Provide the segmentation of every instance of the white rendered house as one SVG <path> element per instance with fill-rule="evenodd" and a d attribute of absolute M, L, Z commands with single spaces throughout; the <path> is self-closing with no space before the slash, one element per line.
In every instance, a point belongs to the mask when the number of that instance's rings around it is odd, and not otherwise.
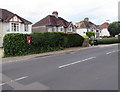
<path fill-rule="evenodd" d="M 104 23 L 99 26 L 100 30 L 100 35 L 101 37 L 106 36 L 110 36 L 110 34 L 108 30 L 109 23 L 106 22 Z"/>
<path fill-rule="evenodd" d="M 0 9 L 0 47 L 2 47 L 3 40 L 3 36 L 4 38 L 5 34 L 12 33 L 17 33 L 30 34 L 32 31 L 32 23 L 21 17 L 16 14 L 13 13 L 5 9 Z"/>
<path fill-rule="evenodd" d="M 97 33 L 97 30 L 96 25 L 89 21 L 89 18 L 85 18 L 83 21 L 76 23 L 76 28 L 77 26 L 76 30 L 76 34 L 77 33 L 82 36 L 86 36 L 86 32 L 93 32 Z M 96 38 L 96 35 L 95 36 Z"/>

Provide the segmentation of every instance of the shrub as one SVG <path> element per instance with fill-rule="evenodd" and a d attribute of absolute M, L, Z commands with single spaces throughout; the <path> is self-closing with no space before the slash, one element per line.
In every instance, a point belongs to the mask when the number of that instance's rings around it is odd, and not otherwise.
<path fill-rule="evenodd" d="M 114 35 L 118 35 L 120 32 L 120 21 L 116 21 L 118 22 L 114 22 L 109 25 L 108 30 L 111 36 L 114 37 L 116 36 Z"/>
<path fill-rule="evenodd" d="M 16 33 L 18 34 L 9 34 L 5 35 L 4 40 L 3 46 L 4 48 L 4 53 L 5 57 L 10 56 L 16 56 L 30 54 L 41 53 L 50 51 L 59 50 L 70 47 L 81 46 L 83 42 L 84 38 L 81 36 L 77 34 L 69 34 L 65 33 L 49 32 L 41 33 L 37 32 L 39 33 L 34 33 L 27 35 L 29 34 L 22 34 Z M 31 36 L 31 44 L 28 44 L 26 38 L 26 36 Z"/>
<path fill-rule="evenodd" d="M 3 46 L 4 48 L 4 55 L 7 56 L 14 56 L 28 54 L 29 52 L 28 53 L 29 50 L 27 49 L 30 49 L 27 43 L 26 38 L 27 34 L 7 34 L 6 36 L 5 34 Z"/>
<path fill-rule="evenodd" d="M 114 37 L 110 38 L 105 38 L 96 40 L 98 41 L 98 44 L 111 44 L 116 43 L 120 43 L 120 40 L 117 38 Z"/>
<path fill-rule="evenodd" d="M 75 34 L 68 33 L 70 34 L 62 34 L 64 37 L 63 47 L 68 47 L 66 48 L 71 47 L 82 46 L 82 45 L 84 38 L 83 37 L 79 35 L 74 33 Z"/>
<path fill-rule="evenodd" d="M 86 32 L 86 35 L 90 38 L 93 36 L 95 36 L 95 32 Z"/>

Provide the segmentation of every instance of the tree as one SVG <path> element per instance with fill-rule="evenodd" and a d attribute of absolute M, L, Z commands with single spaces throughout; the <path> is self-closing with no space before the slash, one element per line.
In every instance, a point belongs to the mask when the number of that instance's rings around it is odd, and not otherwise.
<path fill-rule="evenodd" d="M 93 45 L 93 40 L 92 36 L 95 36 L 95 32 L 86 32 L 86 34 L 89 38 L 89 44 Z"/>
<path fill-rule="evenodd" d="M 114 35 L 118 35 L 120 32 L 120 21 L 116 22 L 114 22 L 109 25 L 108 30 L 111 36 L 114 37 L 116 36 Z"/>
<path fill-rule="evenodd" d="M 86 35 L 90 38 L 93 36 L 95 36 L 95 32 L 86 32 Z"/>

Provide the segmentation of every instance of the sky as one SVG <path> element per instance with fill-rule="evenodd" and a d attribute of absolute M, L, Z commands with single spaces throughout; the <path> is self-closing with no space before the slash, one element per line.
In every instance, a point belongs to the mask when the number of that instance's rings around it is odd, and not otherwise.
<path fill-rule="evenodd" d="M 51 15 L 53 11 L 58 11 L 59 15 L 59 17 L 61 17 L 65 19 L 70 22 L 72 21 L 74 24 L 81 21 L 85 18 L 88 17 L 90 21 L 98 25 L 99 25 L 103 23 L 107 21 L 105 20 L 109 20 L 110 23 L 118 20 L 118 4 L 119 0 L 0 0 L 0 8 L 6 9 L 28 20 L 32 22 L 33 24 L 37 22 L 48 15 Z"/>

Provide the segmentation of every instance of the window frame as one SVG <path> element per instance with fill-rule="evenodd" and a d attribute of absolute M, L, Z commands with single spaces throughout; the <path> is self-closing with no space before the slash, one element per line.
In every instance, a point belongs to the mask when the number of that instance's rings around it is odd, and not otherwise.
<path fill-rule="evenodd" d="M 26 32 L 30 31 L 27 29 L 29 29 L 28 24 L 24 24 L 24 31 Z"/>
<path fill-rule="evenodd" d="M 68 30 L 68 32 L 73 32 L 73 28 L 71 27 L 69 27 Z"/>
<path fill-rule="evenodd" d="M 19 32 L 19 27 L 20 29 L 19 23 L 12 22 L 11 25 L 11 32 Z"/>

